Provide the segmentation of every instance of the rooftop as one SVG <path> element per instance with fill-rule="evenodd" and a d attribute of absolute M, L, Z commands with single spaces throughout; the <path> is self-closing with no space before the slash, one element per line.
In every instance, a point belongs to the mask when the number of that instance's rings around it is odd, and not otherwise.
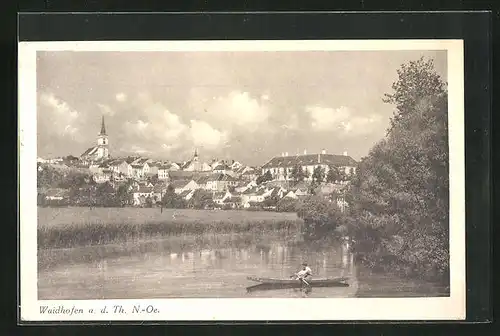
<path fill-rule="evenodd" d="M 324 154 L 310 154 L 306 155 L 284 156 L 278 156 L 273 158 L 261 167 L 264 168 L 292 167 L 296 165 L 313 165 L 322 164 L 338 166 L 354 166 L 358 163 L 351 157 L 346 155 Z"/>

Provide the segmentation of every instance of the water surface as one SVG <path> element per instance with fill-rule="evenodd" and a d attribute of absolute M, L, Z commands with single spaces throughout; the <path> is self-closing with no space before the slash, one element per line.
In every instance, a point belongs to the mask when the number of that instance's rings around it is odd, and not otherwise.
<path fill-rule="evenodd" d="M 247 239 L 238 235 L 231 235 L 224 240 L 218 239 L 216 244 L 201 238 L 195 245 L 173 243 L 176 237 L 145 242 L 128 246 L 117 245 L 91 246 L 82 248 L 39 251 L 39 268 L 38 285 L 39 299 L 134 299 L 191 298 L 304 297 L 323 297 L 336 298 L 349 297 L 440 296 L 448 294 L 445 289 L 427 282 L 405 280 L 386 274 L 375 274 L 355 264 L 353 255 L 346 246 L 319 247 L 314 245 L 262 237 L 258 239 Z M 350 278 L 350 287 L 314 288 L 309 294 L 295 289 L 286 289 L 246 292 L 246 287 L 256 284 L 247 280 L 247 276 L 286 278 L 298 270 L 302 261 L 307 261 L 316 277 L 329 277 L 346 276 Z"/>

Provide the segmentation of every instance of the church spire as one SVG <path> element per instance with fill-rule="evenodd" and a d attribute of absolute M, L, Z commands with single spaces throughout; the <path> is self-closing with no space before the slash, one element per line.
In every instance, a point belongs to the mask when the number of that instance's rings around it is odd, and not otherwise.
<path fill-rule="evenodd" d="M 194 157 L 193 156 L 193 161 L 197 162 L 198 160 L 198 155 L 197 148 L 195 148 Z"/>
<path fill-rule="evenodd" d="M 106 135 L 106 132 L 104 120 L 104 116 L 102 116 L 102 122 L 100 135 Z"/>

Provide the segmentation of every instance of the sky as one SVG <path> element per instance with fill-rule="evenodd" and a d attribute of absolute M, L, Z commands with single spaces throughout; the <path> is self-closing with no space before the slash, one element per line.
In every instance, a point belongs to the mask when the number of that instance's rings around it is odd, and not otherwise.
<path fill-rule="evenodd" d="M 446 82 L 446 51 L 377 51 L 181 52 L 37 51 L 37 131 L 38 157 L 52 157 L 70 155 L 78 156 L 94 144 L 104 115 L 111 156 L 136 155 L 179 162 L 190 159 L 197 148 L 201 160 L 222 159 L 233 159 L 249 165 L 260 165 L 284 152 L 293 155 L 306 151 L 310 154 L 326 151 L 333 154 L 347 153 L 357 160 L 368 154 L 371 147 L 385 135 L 394 107 L 382 101 L 384 93 L 390 93 L 400 65 L 424 56 L 433 59 L 437 71 Z"/>

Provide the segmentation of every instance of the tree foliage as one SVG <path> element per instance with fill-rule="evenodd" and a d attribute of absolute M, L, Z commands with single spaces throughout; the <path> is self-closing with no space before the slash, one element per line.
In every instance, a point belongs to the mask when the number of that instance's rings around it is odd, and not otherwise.
<path fill-rule="evenodd" d="M 314 170 L 312 176 L 312 180 L 317 184 L 318 184 L 324 181 L 325 177 L 325 170 L 323 167 L 319 166 L 316 166 Z"/>
<path fill-rule="evenodd" d="M 163 194 L 162 203 L 163 207 L 168 208 L 178 208 L 176 209 L 184 208 L 186 207 L 186 203 L 184 199 L 179 195 L 176 194 L 174 189 L 172 185 L 169 185 L 164 195 Z"/>
<path fill-rule="evenodd" d="M 295 199 L 291 197 L 285 197 L 283 198 L 277 202 L 276 207 L 276 211 L 281 212 L 296 212 L 297 210 L 297 206 L 298 200 Z"/>
<path fill-rule="evenodd" d="M 295 165 L 292 169 L 290 174 L 292 181 L 296 184 L 297 184 L 303 181 L 307 176 L 306 172 L 304 171 L 300 165 Z"/>
<path fill-rule="evenodd" d="M 191 198 L 188 202 L 188 206 L 191 208 L 196 209 L 202 209 L 211 208 L 215 205 L 214 204 L 211 193 L 207 191 L 200 189 L 199 189 L 194 192 L 192 197 Z"/>
<path fill-rule="evenodd" d="M 265 182 L 270 181 L 273 179 L 271 172 L 268 169 L 265 174 L 261 175 L 256 179 L 256 183 L 259 185 Z"/>
<path fill-rule="evenodd" d="M 313 240 L 322 238 L 329 234 L 333 234 L 338 226 L 342 225 L 344 222 L 343 216 L 336 204 L 328 201 L 322 197 L 314 196 L 309 196 L 297 203 L 296 209 L 298 217 L 304 220 L 303 234 L 305 239 Z"/>
<path fill-rule="evenodd" d="M 357 237 L 359 244 L 358 248 L 366 253 L 366 257 L 381 263 L 387 260 L 400 266 L 406 274 L 432 274 L 445 278 L 448 273 L 449 192 L 448 165 L 447 93 L 444 84 L 435 72 L 431 61 L 420 60 L 402 66 L 398 73 L 398 79 L 393 86 L 394 92 L 386 95 L 386 102 L 396 105 L 396 110 L 386 137 L 374 146 L 367 157 L 361 161 L 352 189 L 351 229 Z"/>
<path fill-rule="evenodd" d="M 341 180 L 341 175 L 339 170 L 338 167 L 334 166 L 329 166 L 329 168 L 326 177 L 326 182 L 333 183 L 334 183 Z"/>

